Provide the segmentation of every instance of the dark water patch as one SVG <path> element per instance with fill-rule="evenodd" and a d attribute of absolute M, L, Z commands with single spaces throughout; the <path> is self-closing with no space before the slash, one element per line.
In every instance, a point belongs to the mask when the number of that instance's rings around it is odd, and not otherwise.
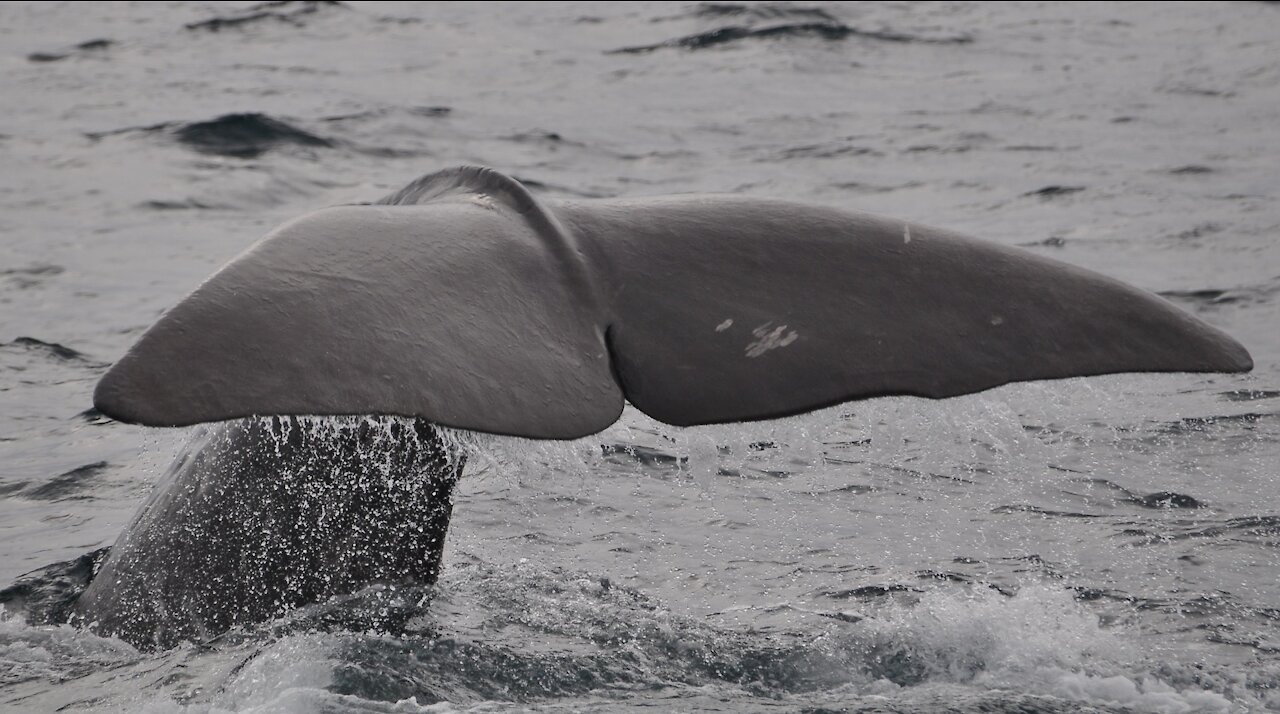
<path fill-rule="evenodd" d="M 1049 517 L 1055 517 L 1089 519 L 1103 517 L 1098 514 L 1052 510 L 1028 504 L 1017 504 L 1015 505 L 1005 505 L 992 508 L 990 512 L 994 514 L 1027 513 Z"/>
<path fill-rule="evenodd" d="M 1046 560 L 1038 554 L 1033 553 L 1022 556 L 1003 557 L 999 560 L 1015 564 L 1014 573 L 1030 572 L 1057 579 L 1064 578 L 1062 566 Z"/>
<path fill-rule="evenodd" d="M 1221 531 L 1234 534 L 1239 537 L 1275 539 L 1280 536 L 1280 515 L 1265 515 L 1234 518 L 1227 520 Z M 1214 529 L 1210 528 L 1202 533 L 1209 534 Z M 1273 545 L 1277 544 L 1275 540 L 1271 540 L 1268 544 Z"/>
<path fill-rule="evenodd" d="M 802 565 L 794 569 L 792 573 L 816 573 L 839 576 L 846 575 L 850 573 L 863 573 L 874 574 L 880 572 L 880 568 L 874 565 L 851 564 L 847 563 L 839 564 L 824 563 L 818 564 Z M 805 556 L 822 556 L 831 555 L 832 551 L 826 548 L 819 548 L 806 551 Z"/>
<path fill-rule="evenodd" d="M 454 111 L 450 106 L 437 105 L 435 106 L 426 106 L 410 107 L 405 111 L 411 115 L 436 118 L 448 116 Z"/>
<path fill-rule="evenodd" d="M 882 156 L 882 153 L 869 147 L 853 145 L 840 142 L 812 144 L 783 149 L 774 156 L 764 160 L 772 162 L 778 159 L 786 160 L 804 158 L 830 158 L 854 156 Z"/>
<path fill-rule="evenodd" d="M 437 105 L 435 106 L 422 106 L 403 108 L 398 108 L 394 110 L 384 109 L 379 109 L 322 117 L 319 121 L 334 123 L 361 121 L 386 117 L 392 111 L 401 112 L 414 116 L 433 118 L 440 118 L 448 116 L 454 111 L 450 106 Z"/>
<path fill-rule="evenodd" d="M 822 8 L 776 3 L 742 4 L 736 3 L 699 3 L 688 16 L 709 18 L 742 17 L 768 19 L 791 18 L 803 18 L 830 23 L 839 23 L 838 19 Z"/>
<path fill-rule="evenodd" d="M 49 278 L 62 274 L 65 270 L 61 265 L 47 264 L 36 264 L 25 267 L 0 270 L 0 278 L 4 279 L 4 282 L 18 289 L 27 289 L 41 285 Z"/>
<path fill-rule="evenodd" d="M 1084 495 L 1093 496 L 1092 492 L 1094 488 L 1103 489 L 1110 492 L 1113 500 L 1131 500 L 1139 497 L 1131 491 L 1116 483 L 1105 479 L 1092 479 L 1092 477 L 1084 477 L 1084 479 L 1071 479 L 1071 481 L 1088 486 L 1089 493 Z M 1070 491 L 1062 491 L 1062 493 L 1073 495 L 1081 495 Z M 1077 471 L 1071 471 L 1071 473 L 1080 473 Z"/>
<path fill-rule="evenodd" d="M 382 117 L 386 115 L 386 111 L 382 110 L 371 110 L 337 115 L 332 115 L 319 118 L 319 121 L 330 123 L 338 123 L 363 121 Z"/>
<path fill-rule="evenodd" d="M 1280 514 L 1231 518 L 1224 521 L 1202 520 L 1184 520 L 1169 524 L 1147 524 L 1147 528 L 1132 528 L 1122 531 L 1120 535 L 1138 537 L 1137 545 L 1155 545 L 1172 542 L 1203 539 L 1223 540 L 1271 547 L 1280 546 Z"/>
<path fill-rule="evenodd" d="M 1060 248 L 1066 246 L 1067 240 L 1060 236 L 1051 236 L 1042 240 L 1020 243 L 1017 245 L 1024 247 L 1043 247 Z"/>
<path fill-rule="evenodd" d="M 915 577 L 924 580 L 932 580 L 953 582 L 960 583 L 969 583 L 973 580 L 970 576 L 954 571 L 922 570 L 914 572 Z"/>
<path fill-rule="evenodd" d="M 1004 151 L 1019 152 L 1046 152 L 1063 151 L 1060 147 L 1049 145 L 1011 145 L 1003 148 Z"/>
<path fill-rule="evenodd" d="M 885 193 L 903 189 L 917 188 L 923 185 L 921 182 L 912 181 L 897 185 L 879 185 L 852 181 L 831 184 L 833 188 L 857 193 L 872 194 Z"/>
<path fill-rule="evenodd" d="M 743 469 L 732 467 L 718 467 L 716 470 L 716 475 L 726 477 L 745 479 L 749 480 L 768 479 L 782 479 L 790 477 L 793 472 L 782 470 L 758 469 Z M 763 500 L 772 500 L 766 497 L 759 497 Z"/>
<path fill-rule="evenodd" d="M 66 271 L 64 267 L 52 264 L 35 264 L 28 267 L 0 270 L 0 276 L 48 276 L 57 275 Z"/>
<path fill-rule="evenodd" d="M 889 31 L 865 30 L 834 22 L 800 22 L 761 27 L 739 26 L 727 26 L 691 35 L 675 38 L 654 44 L 626 47 L 608 51 L 605 54 L 641 54 L 669 48 L 691 50 L 700 50 L 748 40 L 783 38 L 817 38 L 829 41 L 843 40 L 851 37 L 898 43 L 949 44 L 960 44 L 972 42 L 972 38 L 967 36 L 930 37 Z"/>
<path fill-rule="evenodd" d="M 1260 620 L 1269 623 L 1280 621 L 1280 608 L 1250 604 L 1223 590 L 1215 590 L 1188 596 L 1184 599 L 1146 599 L 1134 598 L 1133 603 L 1141 610 L 1172 613 L 1180 617 L 1211 618 L 1217 621 L 1201 628 L 1219 632 L 1236 630 L 1239 623 L 1256 623 Z"/>
<path fill-rule="evenodd" d="M 892 593 L 907 592 L 921 592 L 918 588 L 903 584 L 889 583 L 891 584 L 878 584 L 861 586 L 849 589 L 823 591 L 821 595 L 828 598 L 840 600 L 853 599 L 867 599 L 883 597 Z"/>
<path fill-rule="evenodd" d="M 418 149 L 384 146 L 374 146 L 349 143 L 348 147 L 354 151 L 364 155 L 377 158 L 400 159 L 406 159 L 418 157 L 426 157 L 434 155 L 431 151 L 424 149 Z"/>
<path fill-rule="evenodd" d="M 1207 305 L 1218 305 L 1239 302 L 1242 297 L 1230 290 L 1206 288 L 1207 289 L 1160 291 L 1158 294 L 1164 297 Z"/>
<path fill-rule="evenodd" d="M 35 52 L 27 55 L 28 61 L 39 63 L 46 63 L 60 61 L 76 55 L 83 55 L 102 51 L 115 44 L 111 39 L 98 38 L 79 43 L 68 49 L 48 52 Z"/>
<path fill-rule="evenodd" d="M 162 123 L 139 126 L 130 126 L 112 130 L 89 132 L 85 132 L 84 136 L 91 140 L 96 141 L 112 136 L 131 134 L 138 134 L 159 133 L 179 125 L 177 122 L 164 122 Z"/>
<path fill-rule="evenodd" d="M 1165 433 L 1176 434 L 1204 432 L 1219 426 L 1229 426 L 1250 429 L 1259 422 L 1276 418 L 1278 414 L 1270 413 L 1249 412 L 1240 414 L 1215 416 L 1195 417 L 1187 417 L 1174 422 L 1166 422 L 1161 425 L 1160 430 Z"/>
<path fill-rule="evenodd" d="M 1186 165 L 1169 169 L 1167 173 L 1175 175 L 1202 175 L 1216 172 L 1214 169 L 1206 165 Z"/>
<path fill-rule="evenodd" d="M 1005 597 L 1012 597 L 1016 596 L 1016 591 L 989 581 L 959 572 L 927 569 L 917 571 L 913 574 L 920 580 L 955 583 L 965 585 L 974 585 L 992 590 Z M 956 559 L 952 562 L 963 562 L 968 559 Z"/>
<path fill-rule="evenodd" d="M 1184 83 L 1178 83 L 1176 84 L 1159 87 L 1157 91 L 1172 94 L 1213 98 L 1230 98 L 1235 96 L 1235 92 L 1229 90 L 1200 86 Z"/>
<path fill-rule="evenodd" d="M 992 100 L 987 100 L 968 110 L 967 113 L 972 114 L 985 115 L 990 114 L 1001 115 L 1024 116 L 1033 116 L 1035 111 L 1025 107 L 1003 103 Z"/>
<path fill-rule="evenodd" d="M 976 481 L 959 476 L 942 474 L 914 469 L 898 465 L 859 459 L 846 459 L 826 454 L 823 458 L 824 463 L 844 465 L 862 465 L 882 469 L 890 473 L 921 480 L 944 481 L 968 485 L 974 485 Z M 968 467 L 965 471 L 972 474 L 988 474 L 992 472 L 978 468 Z M 868 439 L 854 442 L 846 442 L 842 445 L 863 446 L 871 442 Z M 827 443 L 828 448 L 837 444 Z"/>
<path fill-rule="evenodd" d="M 847 494 L 862 495 L 875 492 L 879 490 L 872 486 L 863 484 L 849 484 L 844 486 L 819 492 L 820 495 L 839 494 Z"/>
<path fill-rule="evenodd" d="M 1158 293 L 1163 296 L 1183 299 L 1200 302 L 1221 302 L 1227 295 L 1228 291 L 1220 289 L 1200 289 L 1198 290 L 1176 290 L 1162 291 Z"/>
<path fill-rule="evenodd" d="M 238 13 L 215 17 L 204 20 L 186 24 L 184 28 L 191 30 L 216 32 L 226 29 L 239 28 L 267 21 L 281 22 L 297 27 L 303 26 L 304 17 L 317 13 L 322 7 L 334 7 L 344 5 L 336 0 L 273 0 L 252 6 Z"/>
<path fill-rule="evenodd" d="M 71 607 L 90 582 L 109 553 L 111 547 L 105 547 L 85 554 L 73 560 L 55 563 L 19 577 L 14 584 L 0 591 L 0 605 L 10 612 L 24 615 L 29 623 L 36 625 L 64 624 L 69 618 Z"/>
<path fill-rule="evenodd" d="M 26 481 L 18 481 L 12 483 L 4 484 L 0 484 L 0 496 L 5 496 L 19 492 L 26 488 L 30 482 Z"/>
<path fill-rule="evenodd" d="M 48 501 L 61 501 L 76 498 L 84 498 L 83 491 L 92 485 L 95 480 L 105 471 L 111 467 L 105 460 L 81 466 L 66 472 L 35 488 L 25 491 L 23 495 L 28 498 L 35 500 Z"/>
<path fill-rule="evenodd" d="M 178 210 L 205 210 L 219 208 L 220 206 L 206 203 L 193 199 L 187 199 L 183 200 L 151 200 L 140 203 L 138 207 L 145 210 L 169 211 Z"/>
<path fill-rule="evenodd" d="M 1105 589 L 1086 586 L 1070 585 L 1066 587 L 1073 592 L 1073 598 L 1078 601 L 1086 602 L 1103 601 L 1131 603 L 1136 603 L 1138 599 L 1119 591 Z"/>
<path fill-rule="evenodd" d="M 331 141 L 261 113 L 239 113 L 224 115 L 209 121 L 187 123 L 173 132 L 178 141 L 200 152 L 238 158 L 254 158 L 276 147 L 288 144 L 310 147 L 333 147 Z"/>
<path fill-rule="evenodd" d="M 1207 505 L 1190 495 L 1167 491 L 1163 491 L 1140 495 L 1118 484 L 1102 478 L 1083 478 L 1072 480 L 1093 487 L 1102 487 L 1111 492 L 1115 498 L 1115 502 L 1119 504 L 1132 504 L 1143 508 L 1164 510 L 1175 509 L 1193 509 L 1206 508 Z M 1079 495 L 1067 491 L 1071 495 Z"/>
<path fill-rule="evenodd" d="M 78 351 L 58 343 L 46 342 L 33 337 L 21 336 L 10 342 L 0 346 L 21 349 L 25 351 L 40 354 L 64 362 L 79 362 L 94 363 L 87 356 Z"/>
<path fill-rule="evenodd" d="M 617 159 L 625 161 L 674 161 L 701 156 L 700 152 L 689 150 L 679 149 L 675 150 L 659 150 L 633 153 L 629 152 L 619 152 L 614 155 Z M 619 183 L 627 184 L 654 185 L 649 180 L 621 176 L 617 179 Z"/>
<path fill-rule="evenodd" d="M 1073 482 L 1084 484 L 1091 487 L 1100 487 L 1112 491 L 1118 495 L 1128 498 L 1133 497 L 1133 492 L 1126 488 L 1107 479 L 1094 477 L 1073 478 Z M 1050 466 L 1051 469 L 1070 473 L 1081 473 L 1081 472 L 1059 467 Z"/>
<path fill-rule="evenodd" d="M 853 649 L 830 649 L 808 637 L 724 629 L 706 624 L 705 620 L 680 617 L 635 589 L 601 582 L 599 578 L 555 570 L 536 574 L 488 573 L 469 583 L 460 583 L 448 597 L 468 604 L 483 620 L 462 636 L 445 631 L 434 642 L 466 643 L 467 653 L 418 651 L 388 672 L 426 683 L 456 682 L 450 701 L 468 701 L 477 696 L 506 700 L 569 695 L 595 689 L 609 691 L 624 683 L 623 697 L 641 688 L 730 683 L 762 695 L 823 690 L 850 682 L 862 653 Z M 454 674 L 461 667 L 493 660 L 491 650 L 512 653 L 506 672 L 521 674 L 513 682 L 499 669 L 478 671 L 461 678 Z M 554 672 L 567 665 L 576 673 L 570 677 L 555 676 Z M 779 605 L 765 612 L 798 611 L 792 605 Z M 405 648 L 433 644 L 419 641 L 394 643 Z M 530 643 L 531 647 L 510 647 L 513 640 Z M 481 633 L 503 633 L 502 638 L 484 637 Z"/>
<path fill-rule="evenodd" d="M 1260 194 L 1252 193 L 1238 193 L 1233 193 L 1211 196 L 1209 197 L 1218 200 L 1239 201 L 1251 201 L 1257 199 L 1266 199 L 1267 197 Z"/>
<path fill-rule="evenodd" d="M 526 131 L 503 137 L 507 140 L 519 143 L 545 144 L 573 146 L 584 146 L 581 143 L 567 140 L 558 132 L 539 130 Z"/>
<path fill-rule="evenodd" d="M 608 460 L 614 463 L 621 463 L 634 462 L 648 467 L 671 468 L 679 468 L 688 463 L 688 457 L 678 456 L 653 448 L 639 445 L 623 444 L 601 444 L 602 455 Z"/>
<path fill-rule="evenodd" d="M 1197 509 L 1207 507 L 1203 503 L 1191 496 L 1172 492 L 1162 491 L 1135 498 L 1130 501 L 1145 508 L 1158 509 Z"/>
<path fill-rule="evenodd" d="M 465 704 L 487 701 L 524 702 L 586 695 L 634 697 L 636 692 L 680 685 L 734 684 L 757 696 L 819 691 L 850 682 L 851 656 L 826 653 L 808 643 L 719 631 L 683 621 L 654 622 L 654 614 L 644 609 L 630 614 L 624 609 L 605 621 L 592 618 L 572 628 L 550 627 L 538 618 L 509 617 L 496 612 L 494 625 L 527 632 L 547 642 L 534 653 L 468 636 L 445 634 L 429 638 L 360 638 L 346 643 L 337 654 L 340 661 L 328 690 L 366 700 L 392 702 L 415 698 L 419 704 L 446 701 Z M 619 623 L 614 619 L 634 615 Z"/>
<path fill-rule="evenodd" d="M 572 545 L 574 542 L 568 539 L 555 537 L 545 532 L 539 531 L 533 531 L 509 536 L 498 537 L 497 540 L 513 541 L 521 541 L 533 544 L 546 545 L 559 545 L 563 546 Z"/>
<path fill-rule="evenodd" d="M 1280 390 L 1268 390 L 1238 389 L 1217 394 L 1226 401 L 1241 402 L 1254 401 L 1272 399 L 1280 397 Z"/>
<path fill-rule="evenodd" d="M 372 701 L 395 702 L 413 698 L 421 705 L 443 702 L 474 703 L 487 700 L 518 701 L 541 698 L 580 695 L 607 687 L 634 684 L 643 681 L 641 674 L 626 655 L 552 653 L 532 656 L 482 642 L 452 637 L 393 641 L 366 638 L 349 643 L 340 654 L 341 664 L 334 670 L 329 690 L 335 693 Z"/>
<path fill-rule="evenodd" d="M 424 137 L 430 137 L 437 129 L 437 123 L 448 118 L 455 111 L 451 107 L 440 105 L 423 105 L 404 107 L 385 107 L 320 117 L 319 121 L 329 126 L 340 126 L 352 132 L 360 132 L 361 140 L 356 141 L 349 138 L 341 141 L 333 140 L 333 144 L 371 157 L 402 159 L 434 156 L 433 151 L 423 143 Z M 390 143 L 397 137 L 410 141 L 418 140 L 413 144 Z"/>
<path fill-rule="evenodd" d="M 1280 276 L 1261 283 L 1226 289 L 1209 288 L 1196 290 L 1186 290 L 1164 291 L 1158 294 L 1167 297 L 1184 300 L 1203 306 L 1211 307 L 1223 304 L 1238 303 L 1242 305 L 1271 302 L 1280 292 Z"/>
<path fill-rule="evenodd" d="M 1265 654 L 1271 654 L 1280 653 L 1280 645 L 1265 641 L 1264 636 L 1251 633 L 1232 632 L 1226 627 L 1215 627 L 1206 635 L 1205 639 L 1210 642 L 1249 648 Z"/>
<path fill-rule="evenodd" d="M 1082 186 L 1054 185 L 1050 185 L 1022 194 L 1025 197 L 1033 196 L 1045 199 L 1049 199 L 1084 191 L 1086 187 Z"/>
<path fill-rule="evenodd" d="M 212 120 L 191 122 L 169 122 L 97 132 L 88 132 L 84 136 L 95 141 L 112 136 L 133 134 L 171 136 L 180 143 L 200 153 L 246 159 L 254 158 L 270 150 L 289 145 L 317 148 L 329 148 L 335 146 L 335 142 L 261 113 L 234 113 L 220 116 Z"/>
<path fill-rule="evenodd" d="M 439 629 L 429 610 L 439 593 L 435 585 L 405 584 L 373 584 L 355 593 L 335 595 L 319 602 L 295 609 L 270 622 L 255 628 L 232 629 L 207 642 L 230 642 L 252 638 L 275 638 L 289 634 L 322 632 L 337 633 L 343 632 L 395 637 L 419 637 L 430 640 L 440 636 Z"/>
<path fill-rule="evenodd" d="M 97 426 L 112 423 L 114 420 L 108 417 L 94 407 L 91 407 L 79 413 L 75 416 L 88 424 Z"/>
<path fill-rule="evenodd" d="M 831 612 L 821 612 L 815 613 L 820 616 L 836 620 L 847 623 L 857 623 L 866 619 L 866 616 L 852 611 L 835 611 Z"/>
<path fill-rule="evenodd" d="M 1180 240 L 1191 240 L 1200 238 L 1218 233 L 1225 229 L 1221 225 L 1214 223 L 1201 223 L 1190 228 L 1173 234 L 1173 238 Z"/>
<path fill-rule="evenodd" d="M 920 145 L 914 145 L 903 149 L 903 153 L 939 153 L 943 154 L 954 153 L 965 153 L 976 147 L 966 144 L 947 145 L 929 144 L 922 144 Z"/>
<path fill-rule="evenodd" d="M 933 673 L 909 651 L 900 650 L 901 645 L 890 643 L 877 643 L 875 647 L 877 666 L 868 669 L 868 676 L 889 681 L 905 688 L 891 696 L 873 695 L 857 701 L 841 701 L 828 705 L 822 704 L 783 708 L 801 714 L 1134 714 L 1135 710 L 1101 703 L 1086 704 L 1081 701 L 1056 696 L 1013 692 L 1008 690 L 958 689 L 947 688 L 935 691 L 930 688 L 927 681 Z M 971 662 L 970 675 L 977 674 L 981 667 Z M 918 689 L 912 685 L 926 684 Z"/>

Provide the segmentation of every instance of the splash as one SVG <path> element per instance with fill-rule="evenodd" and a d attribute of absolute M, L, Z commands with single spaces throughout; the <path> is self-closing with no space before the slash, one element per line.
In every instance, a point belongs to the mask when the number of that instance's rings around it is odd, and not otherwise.
<path fill-rule="evenodd" d="M 991 590 L 930 591 L 912 606 L 892 606 L 878 617 L 861 621 L 840 638 L 843 646 L 863 653 L 866 677 L 903 688 L 929 683 L 958 683 L 992 689 L 1032 692 L 1096 705 L 1125 707 L 1142 712 L 1227 712 L 1232 702 L 1221 693 L 1200 688 L 1189 682 L 1179 682 L 1181 688 L 1152 674 L 1157 665 L 1147 661 L 1137 647 L 1126 641 L 1126 632 L 1102 628 L 1096 615 L 1075 600 L 1073 591 L 1041 584 L 1026 587 L 1010 598 Z"/>

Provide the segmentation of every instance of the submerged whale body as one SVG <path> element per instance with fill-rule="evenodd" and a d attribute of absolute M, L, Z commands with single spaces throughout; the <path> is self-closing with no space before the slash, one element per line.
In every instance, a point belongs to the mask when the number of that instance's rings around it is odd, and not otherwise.
<path fill-rule="evenodd" d="M 536 200 L 517 181 L 487 168 L 463 167 L 428 175 L 378 203 L 325 209 L 283 225 L 219 271 L 168 313 L 103 377 L 94 395 L 98 410 L 122 421 L 165 427 L 218 421 L 177 461 L 76 605 L 77 615 L 106 632 L 148 645 L 204 637 L 374 582 L 434 580 L 449 519 L 451 487 L 462 467 L 434 425 L 533 438 L 576 438 L 602 430 L 619 417 L 625 400 L 661 422 L 684 425 L 780 417 L 845 401 L 887 395 L 956 396 L 1016 381 L 1141 371 L 1248 371 L 1252 359 L 1238 342 L 1154 296 L 1103 276 L 1030 253 L 915 224 L 836 209 L 738 196 L 680 196 L 550 203 Z M 305 415 L 384 415 L 334 436 Z"/>

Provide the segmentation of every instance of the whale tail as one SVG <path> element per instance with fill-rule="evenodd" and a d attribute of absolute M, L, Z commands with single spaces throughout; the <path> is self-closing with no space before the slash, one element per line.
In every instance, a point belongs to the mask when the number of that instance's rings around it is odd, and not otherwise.
<path fill-rule="evenodd" d="M 450 427 L 536 438 L 574 438 L 600 431 L 618 418 L 625 400 L 660 421 L 681 425 L 780 417 L 850 400 L 889 395 L 947 398 L 1012 382 L 1122 372 L 1238 372 L 1253 367 L 1248 352 L 1235 340 L 1159 298 L 1106 277 L 1030 253 L 916 224 L 830 208 L 736 196 L 685 196 L 541 203 L 515 180 L 489 169 L 463 167 L 426 176 L 377 204 L 335 207 L 304 216 L 278 228 L 220 270 L 157 322 L 101 380 L 94 396 L 98 410 L 123 421 L 168 427 L 254 415 L 385 414 L 415 416 Z"/>

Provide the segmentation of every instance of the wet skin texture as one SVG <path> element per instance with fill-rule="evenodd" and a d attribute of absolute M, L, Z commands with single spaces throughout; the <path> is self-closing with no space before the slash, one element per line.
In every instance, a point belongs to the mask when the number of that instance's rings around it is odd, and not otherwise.
<path fill-rule="evenodd" d="M 239 625 L 270 620 L 294 608 L 381 582 L 430 583 L 437 577 L 452 508 L 451 491 L 463 467 L 463 458 L 448 451 L 436 429 L 424 421 L 374 418 L 324 421 L 287 418 L 255 419 L 219 423 L 203 429 L 167 471 L 151 497 L 119 539 L 109 557 L 74 607 L 75 616 L 101 633 L 118 636 L 139 646 L 168 647 L 184 640 L 209 638 Z"/>

